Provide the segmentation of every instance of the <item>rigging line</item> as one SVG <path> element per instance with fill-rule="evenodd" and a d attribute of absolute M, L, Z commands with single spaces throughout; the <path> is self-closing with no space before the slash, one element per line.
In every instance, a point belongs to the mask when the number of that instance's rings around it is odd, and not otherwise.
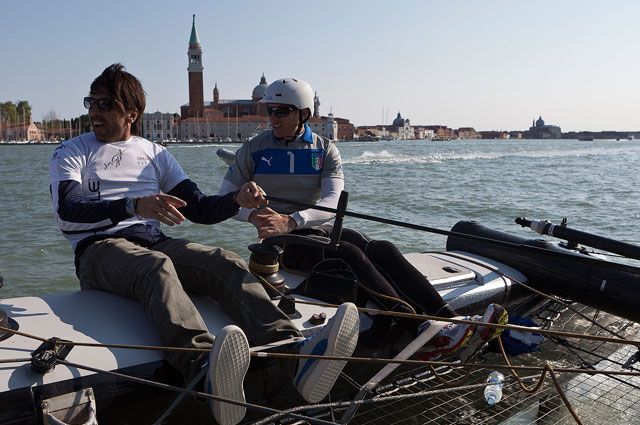
<path fill-rule="evenodd" d="M 514 368 L 512 368 L 512 365 L 507 355 L 503 345 L 502 340 L 498 337 L 498 343 L 500 350 L 500 352 L 506 365 L 508 366 L 511 374 L 515 378 L 521 389 L 528 393 L 533 393 L 537 392 L 544 382 L 545 374 L 546 376 L 547 371 L 546 367 L 542 369 L 542 374 L 540 375 L 536 384 L 531 387 L 527 387 L 522 380 Z"/>
<path fill-rule="evenodd" d="M 285 410 L 280 414 L 270 416 L 252 424 L 255 425 L 264 425 L 282 416 L 282 414 L 290 414 L 290 412 L 294 412 L 306 409 L 310 407 L 317 408 L 346 408 L 358 405 L 366 404 L 385 403 L 397 400 L 431 396 L 457 391 L 468 391 L 480 388 L 484 388 L 488 384 L 484 383 L 472 384 L 463 386 L 430 390 L 421 391 L 415 393 L 381 397 L 376 397 L 368 399 L 329 403 L 310 405 L 312 406 L 301 406 Z"/>
<path fill-rule="evenodd" d="M 462 260 L 467 261 L 480 266 L 485 267 L 503 277 L 511 280 L 526 289 L 536 294 L 558 303 L 580 316 L 584 319 L 589 321 L 598 327 L 622 339 L 627 339 L 618 333 L 605 327 L 578 310 L 574 307 L 559 297 L 545 293 L 534 288 L 515 278 L 514 278 L 503 272 L 496 267 L 490 264 L 481 262 L 475 259 L 461 256 L 449 251 L 447 254 L 455 258 Z"/>
<path fill-rule="evenodd" d="M 418 314 L 412 306 L 406 301 L 396 297 L 386 295 L 375 291 L 367 287 L 358 280 L 356 278 L 357 285 L 367 292 L 373 297 L 377 297 L 395 302 L 397 304 L 401 304 L 406 306 L 409 310 L 415 314 Z M 281 297 L 285 298 L 288 296 L 282 292 L 279 288 L 277 288 L 262 276 L 254 274 L 262 284 L 267 286 L 281 296 Z M 387 311 L 394 311 L 392 310 L 384 310 Z M 274 266 L 274 268 L 278 266 Z"/>
<path fill-rule="evenodd" d="M 511 365 L 486 363 L 469 363 L 451 362 L 428 360 L 403 360 L 391 358 L 345 357 L 347 356 L 326 356 L 295 354 L 275 353 L 267 353 L 259 352 L 256 357 L 273 358 L 289 358 L 293 357 L 302 358 L 311 358 L 320 360 L 341 361 L 352 361 L 356 363 L 393 364 L 421 366 L 426 366 L 430 364 L 438 366 L 448 366 L 456 368 L 477 369 L 506 369 L 513 368 L 519 370 L 524 370 L 537 372 L 543 370 L 544 366 Z M 608 371 L 578 368 L 556 368 L 556 371 L 566 373 L 573 373 L 595 375 L 615 375 L 640 377 L 640 372 L 634 371 Z"/>
<path fill-rule="evenodd" d="M 283 353 L 251 352 L 251 357 L 288 359 L 295 358 L 310 358 L 322 360 L 349 361 L 363 363 L 375 363 L 425 366 L 431 364 L 441 366 L 447 366 L 463 368 L 506 368 L 501 364 L 479 364 L 452 362 L 429 361 L 417 360 L 402 360 L 360 357 L 308 355 L 304 354 Z M 119 344 L 107 344 L 85 343 L 58 340 L 55 344 L 64 345 L 97 347 L 100 348 L 116 348 L 169 351 L 173 350 L 180 351 L 187 351 L 207 353 L 210 350 L 204 349 L 176 347 L 152 346 L 138 346 Z M 582 369 L 570 368 L 555 369 L 562 372 L 576 373 L 633 376 L 640 376 L 640 372 L 626 371 L 594 371 Z M 540 370 L 540 366 L 509 366 L 516 369 L 538 371 Z M 513 325 L 506 327 L 530 332 L 530 328 Z M 463 320 L 448 319 L 457 322 L 464 323 L 477 324 L 476 322 Z M 613 339 L 601 337 L 602 340 L 611 340 L 611 342 L 619 342 Z M 625 341 L 625 343 L 639 343 L 638 341 Z M 14 331 L 10 329 L 4 329 L 0 325 L 0 330 Z M 553 332 L 556 334 L 569 334 L 565 332 Z M 440 320 L 446 320 L 443 318 L 434 318 Z M 550 334 L 553 331 L 543 331 Z M 414 316 L 407 313 L 404 313 L 408 316 Z M 94 370 L 88 367 L 84 367 L 90 370 Z M 107 371 L 104 373 L 116 373 Z M 362 309 L 365 310 L 375 310 L 373 309 Z M 430 319 L 431 316 L 424 316 Z M 505 325 L 497 325 L 503 327 Z"/>
<path fill-rule="evenodd" d="M 600 355 L 595 352 L 592 352 L 567 342 L 566 344 L 560 343 L 558 344 L 565 346 L 574 357 L 578 360 L 586 367 L 590 368 L 595 369 L 595 366 L 591 363 L 586 361 L 581 355 L 576 352 L 577 351 L 591 355 L 599 359 L 599 361 L 607 361 L 611 363 L 615 364 L 619 366 L 624 366 L 624 364 L 616 360 Z M 620 384 L 624 384 L 637 390 L 640 390 L 640 386 L 615 376 L 609 376 L 608 378 L 616 381 L 620 383 Z M 637 369 L 632 366 L 627 367 L 632 370 L 637 371 Z"/>
<path fill-rule="evenodd" d="M 182 347 L 160 346 L 133 345 L 129 344 L 113 344 L 78 342 L 62 340 L 58 340 L 55 345 L 83 346 L 87 347 L 133 349 L 142 350 L 171 351 L 181 351 L 206 353 L 210 350 L 204 349 Z M 478 322 L 470 320 L 453 318 L 446 318 L 428 315 L 397 312 L 361 307 L 357 307 L 358 311 L 362 312 L 423 320 L 442 321 L 461 324 L 478 325 Z M 640 348 L 640 340 L 626 340 L 595 335 L 579 334 L 569 332 L 539 329 L 535 329 L 538 334 L 549 336 L 559 336 L 571 338 L 579 338 L 603 342 L 633 345 Z M 494 323 L 483 323 L 482 326 L 500 329 L 504 329 L 515 330 L 523 332 L 531 332 L 532 328 L 512 324 L 506 325 Z M 337 360 L 348 360 L 350 357 L 319 356 L 296 354 L 281 354 L 290 358 L 311 358 Z M 328 307 L 337 308 L 338 306 L 333 304 L 296 300 L 300 303 Z M 256 357 L 263 357 L 272 356 L 278 353 L 250 352 L 251 356 Z M 42 341 L 48 341 L 47 339 L 19 332 L 23 336 L 30 337 Z M 0 331 L 12 333 L 16 333 L 18 331 L 0 326 Z"/>
<path fill-rule="evenodd" d="M 42 342 L 44 342 L 48 341 L 47 339 L 34 335 L 22 332 L 14 329 L 1 326 L 0 325 L 0 330 L 4 333 L 11 333 L 11 334 L 33 339 L 38 340 Z"/>
<path fill-rule="evenodd" d="M 582 422 L 573 408 L 564 391 L 558 381 L 552 366 L 548 361 L 546 367 L 548 368 L 550 376 L 555 386 L 558 393 L 566 406 L 573 417 L 577 424 L 582 425 Z"/>
<path fill-rule="evenodd" d="M 448 255 L 489 269 L 504 278 L 512 280 L 532 292 L 539 295 L 559 303 L 583 318 L 591 322 L 598 327 L 616 336 L 621 339 L 627 339 L 616 332 L 607 328 L 596 321 L 588 317 L 560 298 L 540 291 L 503 272 L 493 265 L 483 263 L 475 259 L 460 256 L 454 253 L 449 252 Z M 258 274 L 254 274 L 262 284 L 267 286 L 284 298 L 287 296 L 279 289 L 275 287 L 267 280 Z M 405 305 L 412 310 L 414 314 L 417 314 L 411 305 L 398 298 L 386 296 L 382 294 L 377 294 L 384 298 L 389 298 Z M 316 303 L 309 301 L 296 300 L 298 302 L 310 305 L 337 307 L 337 305 L 333 305 L 322 303 Z M 358 285 L 368 292 L 375 294 L 378 292 L 370 290 L 358 281 Z M 380 310 L 380 312 L 385 311 L 393 313 L 401 313 L 388 310 Z M 274 270 L 278 265 L 273 265 Z M 422 317 L 416 319 L 424 320 Z"/>
<path fill-rule="evenodd" d="M 625 365 L 622 362 L 615 360 L 609 358 L 597 353 L 598 352 L 588 350 L 571 343 L 564 339 L 552 337 L 551 339 L 559 345 L 567 347 L 572 354 L 580 361 L 591 366 L 591 363 L 584 360 L 581 355 L 573 351 L 577 351 L 588 354 L 599 359 L 599 361 L 608 361 L 617 365 L 621 366 Z M 632 366 L 627 367 L 633 370 L 639 370 Z M 640 389 L 640 387 L 637 388 Z"/>
<path fill-rule="evenodd" d="M 537 384 L 532 387 L 528 387 L 523 383 L 516 371 L 510 368 L 510 372 L 515 378 L 522 389 L 528 393 L 534 393 L 538 391 L 542 385 L 547 372 L 548 372 L 557 391 L 564 403 L 578 425 L 582 425 L 581 421 L 571 404 L 558 381 L 553 368 L 551 364 L 547 361 Z M 498 338 L 498 342 L 503 359 L 508 366 L 512 366 L 505 351 L 504 347 L 500 338 Z"/>
<path fill-rule="evenodd" d="M 32 359 L 30 358 L 17 358 L 13 359 L 2 359 L 1 358 L 0 363 L 26 363 L 31 362 Z"/>
<path fill-rule="evenodd" d="M 358 311 L 366 313 L 385 315 L 394 317 L 418 319 L 423 321 L 427 320 L 442 321 L 460 324 L 478 325 L 480 322 L 465 319 L 440 317 L 423 314 L 416 314 L 393 311 L 382 310 L 364 307 L 357 307 Z M 629 344 L 640 348 L 640 340 L 636 340 L 606 337 L 598 335 L 580 334 L 563 331 L 548 330 L 535 328 L 535 332 L 549 336 L 563 336 L 571 338 L 580 338 L 597 341 L 621 344 Z M 509 324 L 485 323 L 483 321 L 482 326 L 487 327 L 506 330 L 515 330 L 523 332 L 532 332 L 532 328 L 524 326 Z M 334 304 L 315 302 L 296 299 L 296 303 L 326 307 L 336 308 L 340 306 Z"/>
<path fill-rule="evenodd" d="M 232 400 L 206 393 L 200 392 L 162 383 L 128 375 L 117 372 L 99 369 L 71 362 L 61 359 L 57 359 L 57 363 L 70 367 L 86 370 L 97 373 L 101 373 L 120 378 L 132 381 L 136 383 L 144 384 L 165 390 L 184 393 L 192 396 L 205 398 L 217 401 L 244 407 L 263 413 L 270 414 L 280 414 L 282 411 L 264 406 Z M 297 414 L 290 414 L 295 418 L 308 421 L 313 424 L 328 425 L 336 425 L 333 423 Z M 316 405 L 310 405 L 308 408 Z"/>
<path fill-rule="evenodd" d="M 456 232 L 443 230 L 431 227 L 420 225 L 359 213 L 348 211 L 342 211 L 332 208 L 270 196 L 264 196 L 267 200 L 291 205 L 309 209 L 314 209 L 318 210 L 362 219 L 431 233 L 482 242 L 494 245 L 508 247 L 517 250 L 534 252 L 543 255 L 565 257 L 577 262 L 600 265 L 617 270 L 636 274 L 640 274 L 640 268 L 619 263 L 614 263 L 594 257 L 583 257 L 570 252 L 554 251 L 540 247 L 509 242 L 479 236 Z"/>

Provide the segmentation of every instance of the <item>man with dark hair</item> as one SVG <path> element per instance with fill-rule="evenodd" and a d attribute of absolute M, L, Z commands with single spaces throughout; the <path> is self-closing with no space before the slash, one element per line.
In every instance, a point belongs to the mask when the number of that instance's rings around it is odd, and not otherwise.
<path fill-rule="evenodd" d="M 240 207 L 253 208 L 266 204 L 262 191 L 253 181 L 244 183 L 236 190 L 221 196 L 205 196 L 165 148 L 140 137 L 133 136 L 145 107 L 145 93 L 139 80 L 125 70 L 121 64 L 110 65 L 91 85 L 89 96 L 84 98 L 84 106 L 88 108 L 93 132 L 83 134 L 62 144 L 54 151 L 50 166 L 50 180 L 53 209 L 60 230 L 71 243 L 75 253 L 76 272 L 82 289 L 98 289 L 122 295 L 139 301 L 158 332 L 163 344 L 180 347 L 211 348 L 205 384 L 208 391 L 217 396 L 244 402 L 243 382 L 249 363 L 249 341 L 256 346 L 299 336 L 301 353 L 334 356 L 351 356 L 357 340 L 359 325 L 357 310 L 353 304 L 342 304 L 333 319 L 315 336 L 305 339 L 286 315 L 273 304 L 262 286 L 248 270 L 243 260 L 233 252 L 168 237 L 160 230 L 160 222 L 172 226 L 182 223 L 186 218 L 196 223 L 213 224 L 235 215 Z M 312 403 L 326 397 L 345 363 L 302 358 L 294 375 L 294 382 L 303 397 Z M 187 293 L 205 294 L 215 299 L 236 324 L 222 329 L 214 339 Z M 185 380 L 191 380 L 206 363 L 202 356 L 192 352 L 166 352 L 167 361 L 183 373 Z M 222 424 L 235 424 L 244 417 L 246 407 L 212 401 L 211 407 L 217 421 Z"/>

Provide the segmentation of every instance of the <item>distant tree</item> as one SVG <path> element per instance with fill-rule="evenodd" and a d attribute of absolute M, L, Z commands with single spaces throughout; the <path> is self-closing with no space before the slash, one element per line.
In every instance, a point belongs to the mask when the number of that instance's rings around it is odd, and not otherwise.
<path fill-rule="evenodd" d="M 76 118 L 71 118 L 71 125 L 74 131 L 74 135 L 80 128 L 79 134 L 89 132 L 91 128 L 90 123 L 89 116 L 88 114 L 84 114 Z"/>
<path fill-rule="evenodd" d="M 26 123 L 30 123 L 31 121 L 31 115 L 32 109 L 28 101 L 18 101 L 16 107 L 18 115 L 18 120 L 19 118 L 20 122 Z"/>
<path fill-rule="evenodd" d="M 9 124 L 18 122 L 18 115 L 16 105 L 10 101 L 0 103 L 0 122 L 8 123 Z"/>
<path fill-rule="evenodd" d="M 50 122 L 59 120 L 57 113 L 54 111 L 52 110 L 48 112 L 43 116 L 43 121 L 45 121 Z"/>

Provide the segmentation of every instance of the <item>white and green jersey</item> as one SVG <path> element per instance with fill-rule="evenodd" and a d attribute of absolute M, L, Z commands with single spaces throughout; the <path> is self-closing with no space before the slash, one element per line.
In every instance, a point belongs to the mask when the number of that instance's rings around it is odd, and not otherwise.
<path fill-rule="evenodd" d="M 335 145 L 330 141 L 312 132 L 309 126 L 305 124 L 303 133 L 295 140 L 287 143 L 274 137 L 271 130 L 267 130 L 247 142 L 237 151 L 235 163 L 229 168 L 222 185 L 220 194 L 235 190 L 247 182 L 254 181 L 270 196 L 329 207 L 336 208 L 340 192 L 344 186 L 344 179 L 340 155 Z M 321 224 L 331 219 L 333 215 L 315 210 L 304 210 L 290 205 L 270 203 L 269 207 L 282 214 L 290 214 L 298 224 L 298 228 Z M 237 218 L 246 220 L 251 210 L 242 208 Z"/>

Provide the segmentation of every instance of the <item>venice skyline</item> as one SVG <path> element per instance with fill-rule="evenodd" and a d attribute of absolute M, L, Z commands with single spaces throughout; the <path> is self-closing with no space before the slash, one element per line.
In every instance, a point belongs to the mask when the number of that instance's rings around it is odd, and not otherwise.
<path fill-rule="evenodd" d="M 318 7 L 286 1 L 271 9 L 256 0 L 242 3 L 197 1 L 186 5 L 114 1 L 107 8 L 78 1 L 66 2 L 63 6 L 35 0 L 16 4 L 0 13 L 0 23 L 13 40 L 0 46 L 1 57 L 12 59 L 0 69 L 0 101 L 29 100 L 35 121 L 53 110 L 63 119 L 84 114 L 81 102 L 91 81 L 110 63 L 120 62 L 141 79 L 148 94 L 147 112 L 175 112 L 188 101 L 187 46 L 192 17 L 195 13 L 203 54 L 205 93 L 210 93 L 216 81 L 223 98 L 247 98 L 263 71 L 268 81 L 290 75 L 307 80 L 320 94 L 323 115 L 331 111 L 359 126 L 390 123 L 398 112 L 416 124 L 443 124 L 453 128 L 468 126 L 484 130 L 525 128 L 540 115 L 562 126 L 563 131 L 638 130 L 640 84 L 635 76 L 640 64 L 635 43 L 640 30 L 625 21 L 640 12 L 640 6 L 630 1 L 617 2 L 614 7 L 593 1 L 538 2 L 536 8 L 504 1 L 485 2 L 480 5 L 409 1 L 394 3 L 368 2 L 366 8 L 354 2 L 329 1 Z M 305 21 L 300 35 L 293 23 Z"/>

